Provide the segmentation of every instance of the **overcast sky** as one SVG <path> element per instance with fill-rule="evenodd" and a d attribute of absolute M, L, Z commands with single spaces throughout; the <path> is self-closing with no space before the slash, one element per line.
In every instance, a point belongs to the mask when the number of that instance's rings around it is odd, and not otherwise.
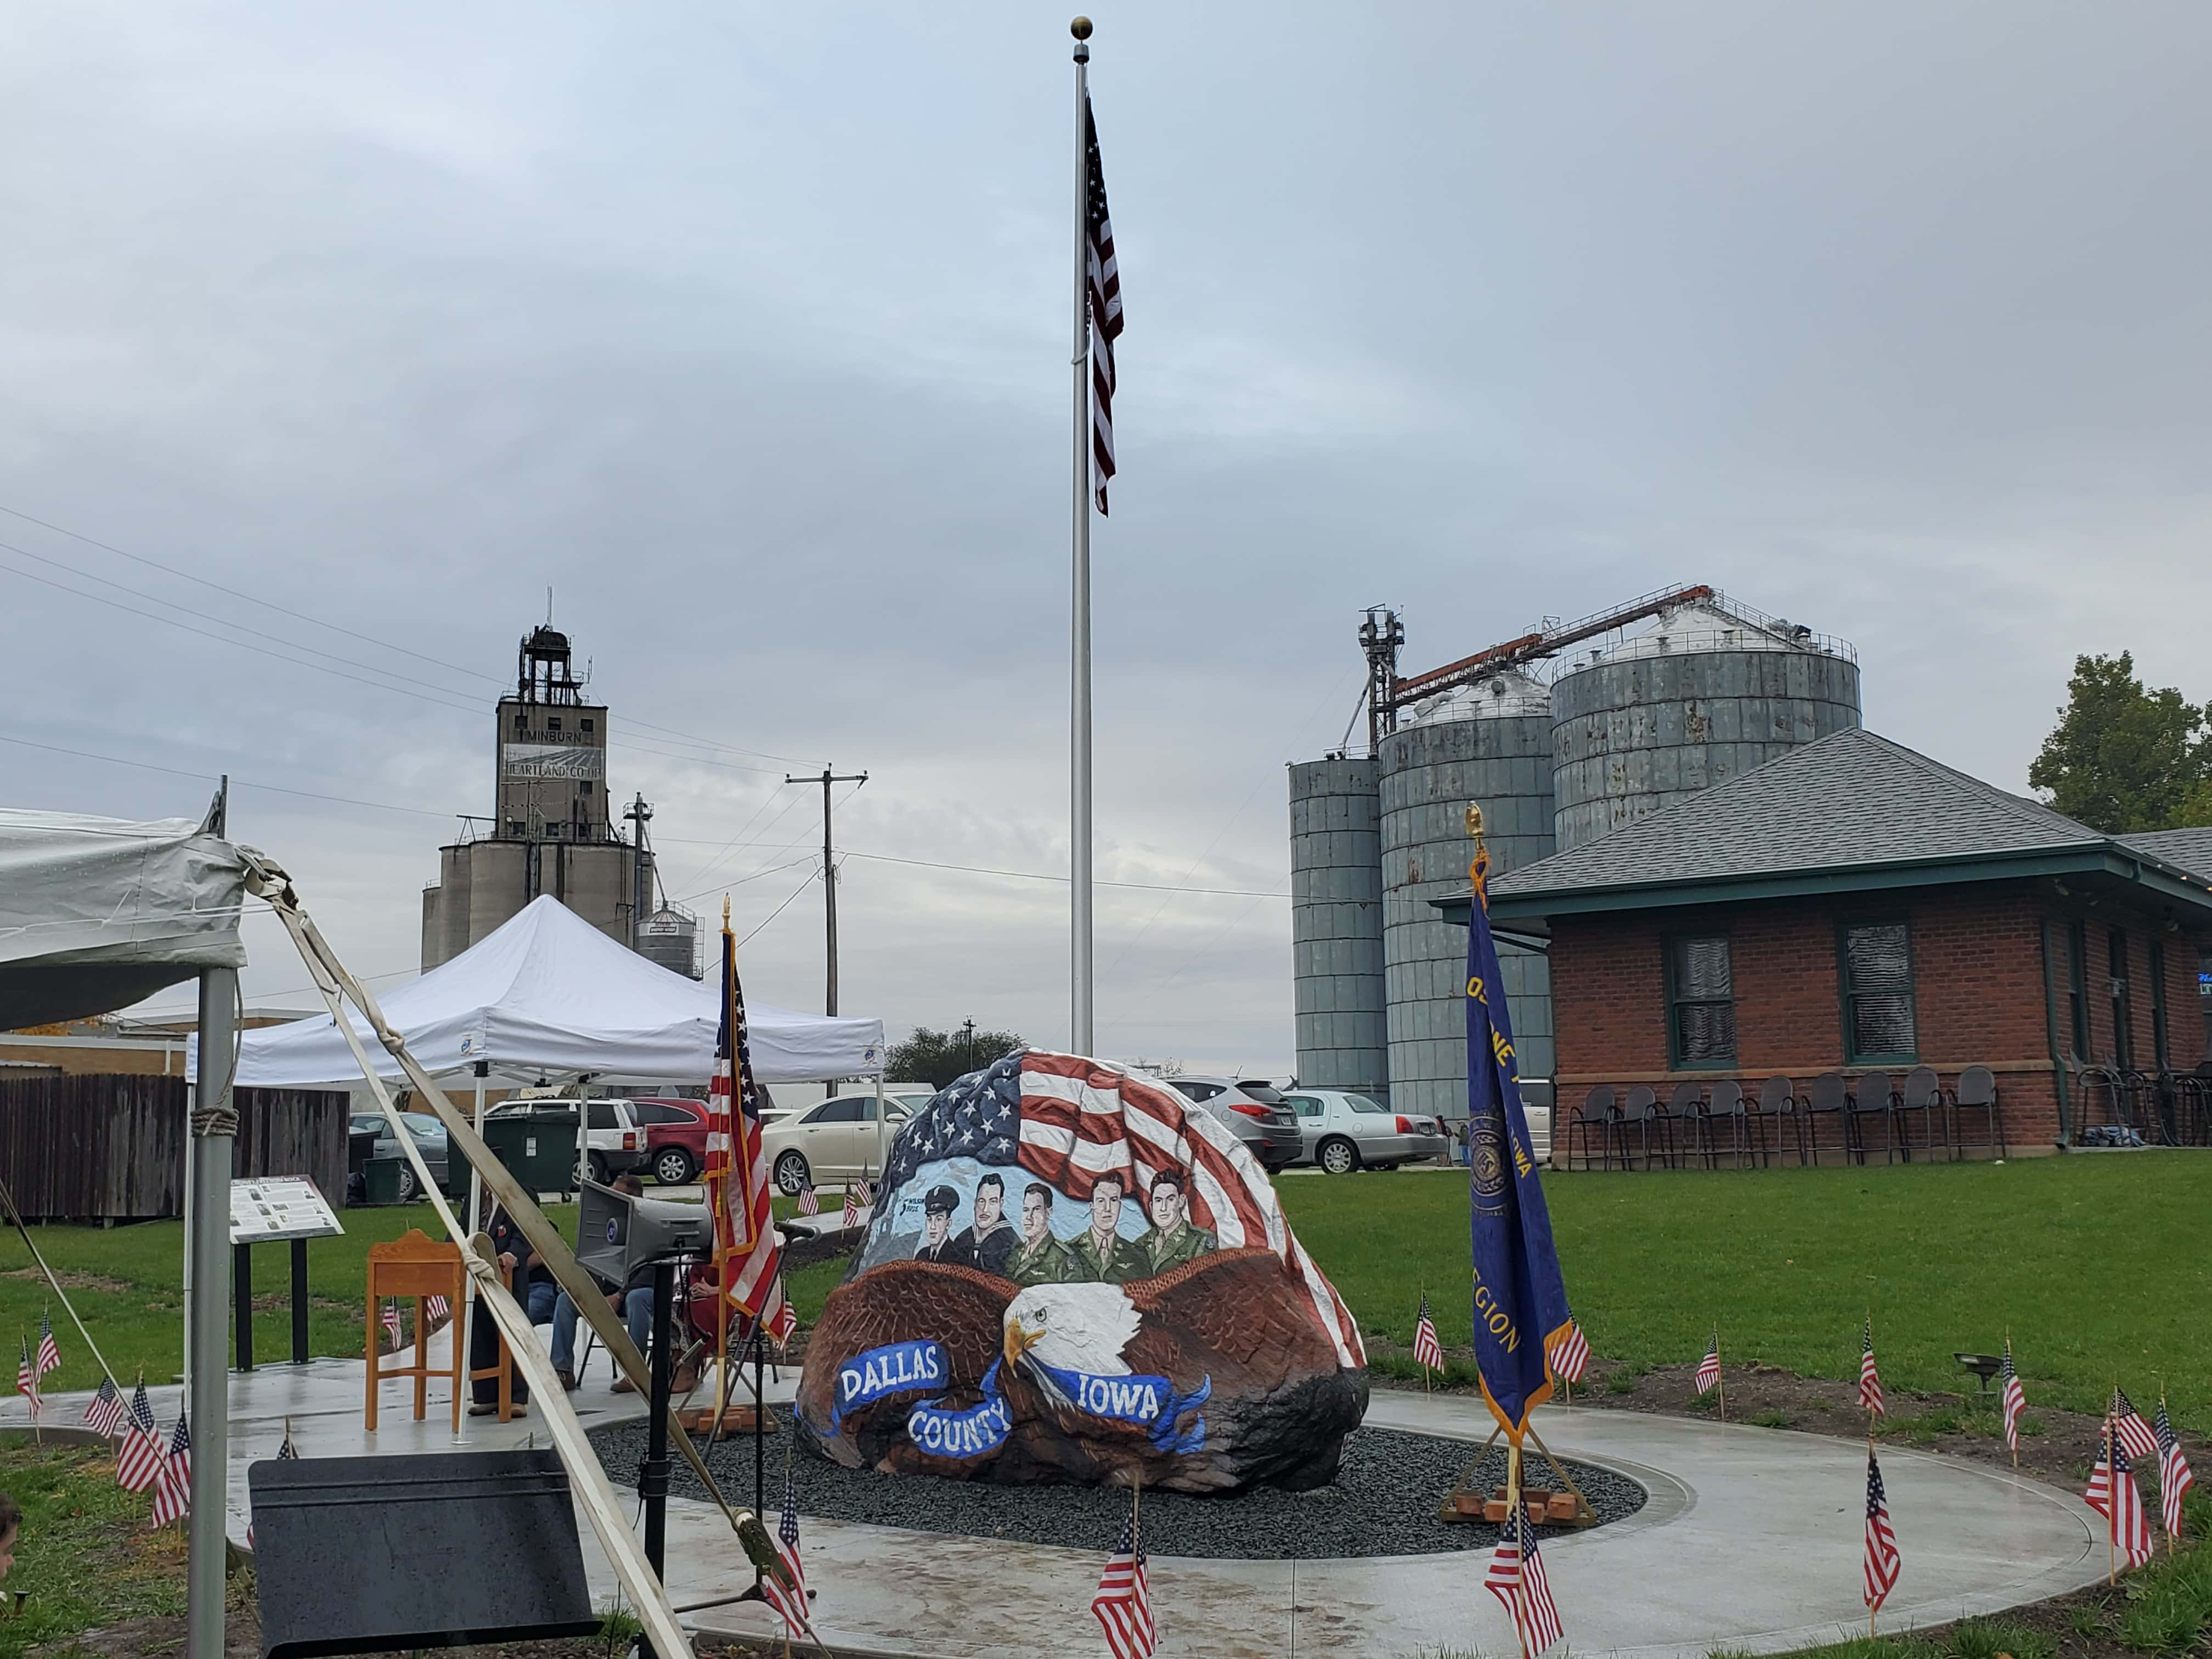
<path fill-rule="evenodd" d="M 489 810 L 491 703 L 546 592 L 613 712 L 612 789 L 654 800 L 669 891 L 709 912 L 729 887 L 742 933 L 748 989 L 762 1001 L 818 1006 L 817 792 L 781 787 L 787 761 L 872 774 L 838 812 L 842 885 L 845 1011 L 1066 1040 L 1066 887 L 881 862 L 882 857 L 1065 873 L 1070 71 L 1064 14 L 1030 4 L 245 7 L 67 3 L 0 13 L 0 506 L 204 580 L 185 580 L 21 519 L 0 516 L 0 605 L 14 693 L 0 728 L 10 802 L 132 817 L 198 813 L 213 775 L 383 805 L 377 809 L 240 787 L 233 832 L 276 854 L 356 972 L 403 977 L 418 965 L 420 898 L 458 812 Z M 1101 1051 L 1280 1074 L 1292 1054 L 1287 903 L 1287 859 L 1284 763 L 1336 743 L 1354 706 L 1360 607 L 1404 606 L 1409 672 L 1674 580 L 1697 580 L 1857 643 L 1869 726 L 2006 787 L 2021 788 L 2076 651 L 2133 649 L 2148 677 L 2207 699 L 2212 272 L 2212 12 L 2197 3 L 1370 7 L 1097 3 L 1093 87 L 1127 295 L 1114 516 L 1096 531 L 1100 877 L 1237 892 L 1100 894 Z M 302 1004 L 306 975 L 266 918 L 251 924 L 247 997 Z"/>

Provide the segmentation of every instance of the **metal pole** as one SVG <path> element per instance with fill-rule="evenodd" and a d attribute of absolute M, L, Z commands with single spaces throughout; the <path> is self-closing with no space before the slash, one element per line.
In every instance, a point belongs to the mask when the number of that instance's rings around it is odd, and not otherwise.
<path fill-rule="evenodd" d="M 652 1347 L 650 1358 L 650 1405 L 647 1455 L 639 1475 L 639 1496 L 644 1513 L 644 1551 L 655 1576 L 665 1583 L 665 1516 L 671 1463 L 667 1426 L 671 1393 L 672 1306 L 674 1297 L 674 1261 L 665 1260 L 654 1263 L 653 1281 Z M 641 1640 L 641 1652 L 649 1659 L 653 1651 L 649 1639 Z"/>
<path fill-rule="evenodd" d="M 309 1359 L 308 1242 L 301 1237 L 291 1242 L 291 1295 L 293 1363 L 304 1365 Z"/>
<path fill-rule="evenodd" d="M 1089 335 L 1087 301 L 1087 76 L 1089 21 L 1074 21 L 1074 209 L 1072 381 L 1073 410 L 1072 493 L 1073 528 L 1071 643 L 1071 1049 L 1087 1056 L 1093 1049 L 1092 766 L 1091 635 Z"/>
<path fill-rule="evenodd" d="M 231 1246 L 234 1275 L 234 1316 L 235 1329 L 236 1366 L 242 1373 L 253 1370 L 253 1342 L 252 1323 L 252 1282 L 250 1244 L 241 1243 Z"/>
<path fill-rule="evenodd" d="M 187 1659 L 223 1659 L 225 1650 L 226 1488 L 228 1471 L 228 1383 L 224 1258 L 228 1248 L 228 1195 L 237 1123 L 232 1102 L 238 984 L 235 969 L 208 969 L 200 976 L 198 1079 L 193 1092 L 190 1155 L 193 1214 L 191 1249 L 193 1261 L 189 1405 L 193 1441 L 190 1492 Z M 225 833 L 220 805 L 210 827 L 214 835 Z"/>

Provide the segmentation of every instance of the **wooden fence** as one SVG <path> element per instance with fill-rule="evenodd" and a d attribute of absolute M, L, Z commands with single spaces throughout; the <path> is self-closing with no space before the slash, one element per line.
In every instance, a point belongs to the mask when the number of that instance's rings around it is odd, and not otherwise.
<path fill-rule="evenodd" d="M 25 1218 L 58 1220 L 149 1219 L 182 1215 L 190 1091 L 182 1077 L 85 1073 L 0 1081 L 0 1174 Z M 240 1088 L 234 1096 L 240 1120 L 232 1168 L 234 1177 L 306 1175 L 336 1206 L 345 1200 L 349 1096 L 343 1092 Z"/>

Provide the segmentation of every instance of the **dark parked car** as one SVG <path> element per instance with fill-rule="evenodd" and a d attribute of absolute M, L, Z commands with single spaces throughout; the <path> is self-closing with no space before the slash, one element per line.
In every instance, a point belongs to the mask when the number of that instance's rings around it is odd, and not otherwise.
<path fill-rule="evenodd" d="M 1166 1079 L 1171 1086 L 1200 1106 L 1230 1128 L 1270 1174 L 1295 1163 L 1304 1155 L 1304 1141 L 1297 1116 L 1285 1103 L 1284 1096 L 1264 1081 L 1183 1075 Z"/>

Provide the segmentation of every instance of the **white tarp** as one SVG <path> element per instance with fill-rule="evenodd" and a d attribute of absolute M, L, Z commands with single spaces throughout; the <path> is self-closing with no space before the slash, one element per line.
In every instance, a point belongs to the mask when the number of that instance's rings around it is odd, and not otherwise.
<path fill-rule="evenodd" d="M 483 1060 L 497 1075 L 588 1075 L 704 1081 L 712 1073 L 718 1025 L 718 988 L 663 969 L 604 934 L 550 896 L 541 896 L 496 931 L 441 967 L 378 999 L 389 1023 L 433 1076 L 453 1075 Z M 882 1068 L 883 1032 L 879 1019 L 812 1016 L 747 1004 L 747 1027 L 756 1076 L 764 1083 L 873 1076 Z M 326 1016 L 243 1033 L 237 1078 L 239 1086 L 295 1087 L 345 1083 L 360 1073 L 343 1036 Z M 372 1053 L 381 1053 L 357 1014 L 353 1018 Z M 387 1079 L 402 1075 L 388 1054 L 380 1068 Z"/>
<path fill-rule="evenodd" d="M 142 822 L 17 809 L 0 809 L 0 1030 L 95 1015 L 122 1008 L 210 968 L 243 966 L 246 959 L 239 929 L 245 897 L 243 862 L 236 848 L 188 817 Z"/>

